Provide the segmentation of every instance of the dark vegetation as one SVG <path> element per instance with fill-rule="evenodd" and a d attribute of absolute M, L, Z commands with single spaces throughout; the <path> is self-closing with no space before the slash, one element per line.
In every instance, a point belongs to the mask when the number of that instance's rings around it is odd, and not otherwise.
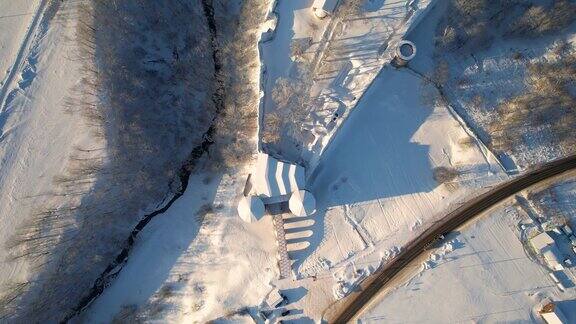
<path fill-rule="evenodd" d="M 9 241 L 8 245 L 14 258 L 28 258 L 38 275 L 29 282 L 15 283 L 0 295 L 0 319 L 35 322 L 56 322 L 65 318 L 90 289 L 95 280 L 110 264 L 125 245 L 133 228 L 145 212 L 159 208 L 183 189 L 182 168 L 191 170 L 195 165 L 190 159 L 199 157 L 206 148 L 203 143 L 215 143 L 210 152 L 210 158 L 218 170 L 237 166 L 251 157 L 254 152 L 258 93 L 251 75 L 245 73 L 248 68 L 254 69 L 256 37 L 253 28 L 261 17 L 244 7 L 242 11 L 243 19 L 231 19 L 223 15 L 237 11 L 225 7 L 234 5 L 235 1 L 214 1 L 223 33 L 234 31 L 234 35 L 220 38 L 221 50 L 213 51 L 211 34 L 199 0 L 143 1 L 76 0 L 65 3 L 57 15 L 59 23 L 77 27 L 73 57 L 82 63 L 81 78 L 64 106 L 70 113 L 81 114 L 100 143 L 99 147 L 79 147 L 70 159 L 67 173 L 54 179 L 53 202 L 39 207 Z M 226 73 L 215 74 L 215 55 L 225 58 Z M 222 92 L 227 86 L 230 90 L 228 97 Z"/>
<path fill-rule="evenodd" d="M 436 67 L 430 77 L 452 102 L 463 95 L 461 88 L 473 93 L 463 107 L 456 107 L 473 126 L 478 128 L 480 138 L 500 155 L 526 154 L 527 149 L 562 155 L 576 153 L 576 141 L 573 132 L 576 127 L 576 94 L 575 90 L 576 60 L 576 48 L 567 41 L 576 20 L 576 3 L 571 0 L 543 1 L 521 0 L 451 0 L 447 5 L 446 14 L 438 26 L 436 34 Z M 448 62 L 468 62 L 472 60 L 482 67 L 482 60 L 487 59 L 501 60 L 501 57 L 490 57 L 487 50 L 493 46 L 498 46 L 508 53 L 513 69 L 526 72 L 520 74 L 504 76 L 500 79 L 489 76 L 490 72 L 481 68 L 466 76 L 458 65 L 451 66 Z M 485 120 L 478 120 L 470 111 L 480 112 Z M 531 48 L 528 52 L 523 47 Z M 465 68 L 470 63 L 463 63 Z M 535 163 L 544 161 L 529 161 Z"/>
<path fill-rule="evenodd" d="M 438 182 L 439 184 L 443 184 L 451 182 L 457 178 L 459 174 L 459 173 L 456 169 L 447 167 L 436 167 L 433 171 L 433 176 L 434 180 Z"/>
<path fill-rule="evenodd" d="M 27 322 L 55 322 L 67 320 L 101 292 L 118 267 L 125 261 L 139 231 L 155 216 L 161 213 L 181 194 L 199 157 L 206 154 L 213 171 L 220 172 L 241 166 L 255 153 L 259 92 L 257 78 L 259 71 L 257 48 L 258 27 L 267 9 L 267 1 L 190 0 L 146 1 L 79 0 L 68 2 L 58 12 L 58 22 L 77 28 L 74 43 L 74 59 L 82 62 L 81 79 L 64 105 L 70 113 L 81 114 L 100 143 L 98 147 L 79 147 L 70 159 L 67 173 L 54 179 L 53 202 L 40 207 L 8 242 L 14 258 L 26 258 L 33 264 L 38 275 L 29 282 L 15 283 L 0 294 L 0 319 Z M 160 315 L 162 307 L 155 304 L 143 309 L 125 309 L 127 317 L 137 318 Z M 208 203 L 191 221 L 201 221 L 214 208 Z M 159 300 L 169 297 L 163 287 Z"/>
<path fill-rule="evenodd" d="M 576 50 L 561 56 L 557 61 L 528 64 L 528 73 L 526 82 L 528 86 L 525 93 L 505 101 L 499 106 L 497 111 L 498 119 L 491 124 L 489 128 L 493 138 L 492 145 L 498 151 L 509 151 L 514 149 L 514 145 L 532 137 L 532 141 L 538 141 L 540 146 L 553 145 L 562 149 L 564 155 L 576 153 L 576 137 L 574 133 L 576 129 L 576 94 L 570 90 L 576 85 Z"/>
<path fill-rule="evenodd" d="M 489 48 L 496 38 L 528 38 L 539 37 L 561 31 L 574 22 L 576 14 L 576 4 L 570 0 L 548 1 L 548 5 L 540 5 L 530 0 L 452 0 L 448 3 L 447 14 L 443 22 L 439 27 L 437 37 L 437 51 L 442 52 L 448 52 L 463 55 L 468 55 Z"/>

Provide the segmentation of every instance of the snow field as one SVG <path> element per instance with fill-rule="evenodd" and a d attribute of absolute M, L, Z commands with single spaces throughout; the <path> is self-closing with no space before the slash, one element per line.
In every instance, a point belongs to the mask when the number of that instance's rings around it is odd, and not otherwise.
<path fill-rule="evenodd" d="M 421 79 L 407 71 L 385 68 L 381 73 L 358 106 L 358 111 L 349 118 L 320 162 L 315 174 L 311 179 L 311 186 L 320 206 L 316 219 L 324 219 L 327 224 L 320 230 L 330 234 L 329 224 L 338 221 L 344 224 L 335 235 L 340 236 L 343 228 L 348 228 L 352 238 L 340 237 L 347 246 L 336 249 L 338 239 L 326 234 L 309 252 L 309 256 L 298 270 L 306 273 L 324 257 L 334 264 L 347 260 L 353 261 L 352 256 L 369 246 L 378 246 L 378 250 L 388 249 L 406 242 L 420 226 L 425 227 L 453 204 L 466 198 L 477 189 L 506 178 L 494 159 L 486 163 L 485 157 L 476 146 L 464 146 L 460 143 L 469 136 L 443 106 L 426 107 L 419 97 L 410 94 L 421 86 Z M 440 166 L 453 168 L 459 171 L 459 176 L 453 183 L 440 185 L 434 180 L 433 169 Z"/>
<path fill-rule="evenodd" d="M 79 63 L 67 60 L 72 49 L 69 39 L 73 34 L 74 25 L 64 23 L 48 23 L 41 11 L 37 28 L 30 31 L 29 42 L 21 53 L 23 57 L 21 66 L 17 66 L 18 82 L 2 84 L 3 89 L 8 94 L 0 110 L 0 167 L 1 171 L 0 176 L 0 203 L 3 207 L 2 220 L 0 224 L 0 240 L 3 247 L 21 224 L 29 220 L 38 207 L 48 200 L 59 201 L 65 199 L 51 194 L 54 188 L 53 177 L 63 173 L 67 166 L 70 154 L 75 151 L 74 147 L 78 145 L 88 148 L 98 144 L 91 138 L 81 117 L 65 113 L 61 106 L 68 95 L 70 90 L 78 81 Z M 0 250 L 0 285 L 7 287 L 15 283 L 25 282 L 31 279 L 27 260 L 20 258 L 15 260 L 10 257 L 13 252 L 4 248 Z M 3 64 L 6 59 L 14 60 L 18 47 L 24 39 L 19 25 L 12 23 L 13 30 L 2 28 L 1 36 L 6 42 L 1 56 Z M 31 11 L 37 8 L 39 1 L 5 1 L 0 4 L 2 13 L 16 13 L 22 10 Z M 31 14 L 20 17 L 22 23 L 30 22 Z M 0 24 L 6 23 L 3 17 Z"/>
<path fill-rule="evenodd" d="M 114 318 L 123 319 L 118 314 L 124 308 L 132 306 L 136 310 L 123 320 L 138 318 L 157 319 L 178 322 L 203 322 L 232 313 L 245 306 L 257 306 L 270 290 L 269 282 L 278 275 L 276 260 L 276 248 L 271 217 L 267 216 L 259 222 L 249 224 L 242 221 L 235 213 L 237 201 L 240 197 L 247 174 L 243 171 L 233 175 L 200 173 L 190 179 L 189 190 L 160 218 L 152 222 L 143 232 L 139 242 L 128 262 L 112 285 L 98 298 L 81 319 L 89 323 L 108 323 Z M 202 210 L 205 204 L 213 206 L 208 212 Z M 170 294 L 161 294 L 169 288 Z M 161 309 L 153 314 L 149 313 L 155 309 Z M 206 213 L 202 218 L 199 213 Z"/>
<path fill-rule="evenodd" d="M 538 322 L 539 316 L 536 312 L 543 302 L 550 299 L 560 301 L 573 299 L 575 293 L 573 288 L 564 292 L 560 291 L 549 276 L 547 270 L 528 256 L 520 239 L 519 223 L 530 220 L 517 206 L 507 206 L 499 209 L 460 230 L 449 235 L 448 241 L 432 253 L 417 275 L 401 286 L 390 292 L 361 318 L 362 323 L 375 323 L 384 321 L 388 323 L 423 322 L 461 322 L 465 321 L 500 322 Z M 563 309 L 570 312 L 570 303 L 566 302 L 560 305 Z M 572 320 L 576 314 L 570 313 Z"/>

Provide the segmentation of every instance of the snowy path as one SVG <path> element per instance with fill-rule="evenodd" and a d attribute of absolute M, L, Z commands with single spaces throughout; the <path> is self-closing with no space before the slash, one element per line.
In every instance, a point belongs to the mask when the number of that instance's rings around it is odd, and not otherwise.
<path fill-rule="evenodd" d="M 42 0 L 39 5 L 26 34 L 24 39 L 21 44 L 15 59 L 15 61 L 10 69 L 9 75 L 0 89 L 0 131 L 1 131 L 6 117 L 1 116 L 5 113 L 7 104 L 6 100 L 10 92 L 14 91 L 13 86 L 17 75 L 22 72 L 22 69 L 24 64 L 24 60 L 28 58 L 28 54 L 33 38 L 37 31 L 49 0 Z"/>

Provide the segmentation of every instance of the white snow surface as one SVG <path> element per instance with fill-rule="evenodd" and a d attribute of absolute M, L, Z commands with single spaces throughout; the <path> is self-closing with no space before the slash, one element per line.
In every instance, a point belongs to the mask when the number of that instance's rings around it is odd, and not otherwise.
<path fill-rule="evenodd" d="M 29 217 L 36 207 L 40 206 L 53 187 L 52 182 L 53 177 L 62 173 L 67 164 L 67 160 L 75 144 L 88 148 L 94 142 L 82 121 L 80 116 L 65 113 L 62 107 L 63 101 L 77 81 L 79 64 L 68 59 L 74 48 L 70 38 L 74 29 L 69 23 L 45 23 L 41 3 L 46 2 L 25 0 L 12 1 L 2 0 L 0 4 L 0 74 L 2 81 L 0 91 L 6 95 L 0 105 L 0 199 L 2 209 L 0 227 L 0 243 L 3 247 L 7 240 L 13 235 L 16 228 Z M 0 286 L 16 282 L 24 282 L 30 279 L 27 264 L 22 258 L 13 261 L 9 256 L 7 249 L 1 248 L 0 253 Z M 13 78 L 9 78 L 10 74 L 5 71 L 14 69 Z"/>
<path fill-rule="evenodd" d="M 556 285 L 546 269 L 528 257 L 519 238 L 518 224 L 522 217 L 520 211 L 510 206 L 492 212 L 486 217 L 449 236 L 451 240 L 436 250 L 424 264 L 421 271 L 407 283 L 388 293 L 359 319 L 363 323 L 412 323 L 416 322 L 439 323 L 481 322 L 486 323 L 542 323 L 537 312 L 546 300 L 558 301 L 559 306 L 568 317 L 571 324 L 576 320 L 576 290 L 572 287 L 563 292 Z"/>
<path fill-rule="evenodd" d="M 376 79 L 325 152 L 309 182 L 308 186 L 316 197 L 318 212 L 310 217 L 297 217 L 285 215 L 286 236 L 290 258 L 294 261 L 293 265 L 296 281 L 280 280 L 274 284 L 290 292 L 297 288 L 308 292 L 289 305 L 290 309 L 301 310 L 307 319 L 320 320 L 322 313 L 330 303 L 351 291 L 356 284 L 398 253 L 403 246 L 461 202 L 466 201 L 486 188 L 507 178 L 501 167 L 491 155 L 484 155 L 477 144 L 465 146 L 458 144 L 464 139 L 469 140 L 468 134 L 445 106 L 428 106 L 413 92 L 423 86 L 419 77 L 407 70 L 397 70 L 386 66 Z M 433 178 L 433 169 L 440 166 L 453 167 L 461 173 L 450 185 L 438 184 Z"/>
<path fill-rule="evenodd" d="M 306 250 L 299 253 L 297 269 L 300 275 L 307 276 L 322 272 L 321 260 L 327 260 L 333 265 L 352 261 L 360 251 L 373 247 L 381 251 L 406 242 L 414 233 L 415 227 L 426 227 L 456 202 L 467 199 L 478 189 L 505 178 L 502 170 L 491 156 L 484 156 L 476 145 L 466 147 L 458 144 L 469 136 L 444 106 L 428 107 L 413 92 L 422 86 L 420 79 L 409 71 L 384 68 L 364 97 L 357 108 L 344 125 L 321 160 L 310 185 L 318 201 L 319 213 L 314 216 L 316 233 Z M 433 168 L 442 166 L 456 168 L 461 174 L 451 186 L 437 184 L 433 177 Z M 337 230 L 331 230 L 335 222 L 342 222 L 344 226 L 336 226 Z"/>
<path fill-rule="evenodd" d="M 276 262 L 276 247 L 271 217 L 267 216 L 254 223 L 244 223 L 236 213 L 237 203 L 241 196 L 247 172 L 239 172 L 232 176 L 220 174 L 200 173 L 192 176 L 185 194 L 164 214 L 157 216 L 141 233 L 127 263 L 114 281 L 80 318 L 85 323 L 109 323 L 123 307 L 135 305 L 145 310 L 155 303 L 167 308 L 161 314 L 162 321 L 203 323 L 225 315 L 242 307 L 259 305 L 272 288 L 269 284 L 279 274 Z M 197 219 L 205 204 L 214 205 L 214 211 L 207 214 L 200 226 Z M 174 293 L 166 299 L 157 296 L 168 285 Z"/>

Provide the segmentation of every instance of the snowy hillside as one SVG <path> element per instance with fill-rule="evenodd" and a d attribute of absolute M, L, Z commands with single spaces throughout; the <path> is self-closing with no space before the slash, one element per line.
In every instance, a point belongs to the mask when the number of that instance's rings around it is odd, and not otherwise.
<path fill-rule="evenodd" d="M 361 323 L 448 322 L 541 322 L 543 310 L 556 308 L 565 311 L 568 322 L 575 321 L 576 237 L 574 158 L 576 143 L 576 2 L 572 0 L 172 0 L 161 1 L 101 0 L 0 0 L 0 261 L 0 323 L 88 323 L 306 323 L 330 321 L 332 314 L 354 312 Z M 523 175 L 547 176 L 538 166 L 562 158 L 565 173 L 503 198 L 505 203 L 490 206 L 463 227 L 442 232 L 450 217 L 485 194 L 497 192 L 500 184 L 519 183 Z M 372 296 L 381 296 L 369 302 L 357 298 L 388 268 L 398 269 Z M 416 268 L 395 265 L 416 256 Z"/>

